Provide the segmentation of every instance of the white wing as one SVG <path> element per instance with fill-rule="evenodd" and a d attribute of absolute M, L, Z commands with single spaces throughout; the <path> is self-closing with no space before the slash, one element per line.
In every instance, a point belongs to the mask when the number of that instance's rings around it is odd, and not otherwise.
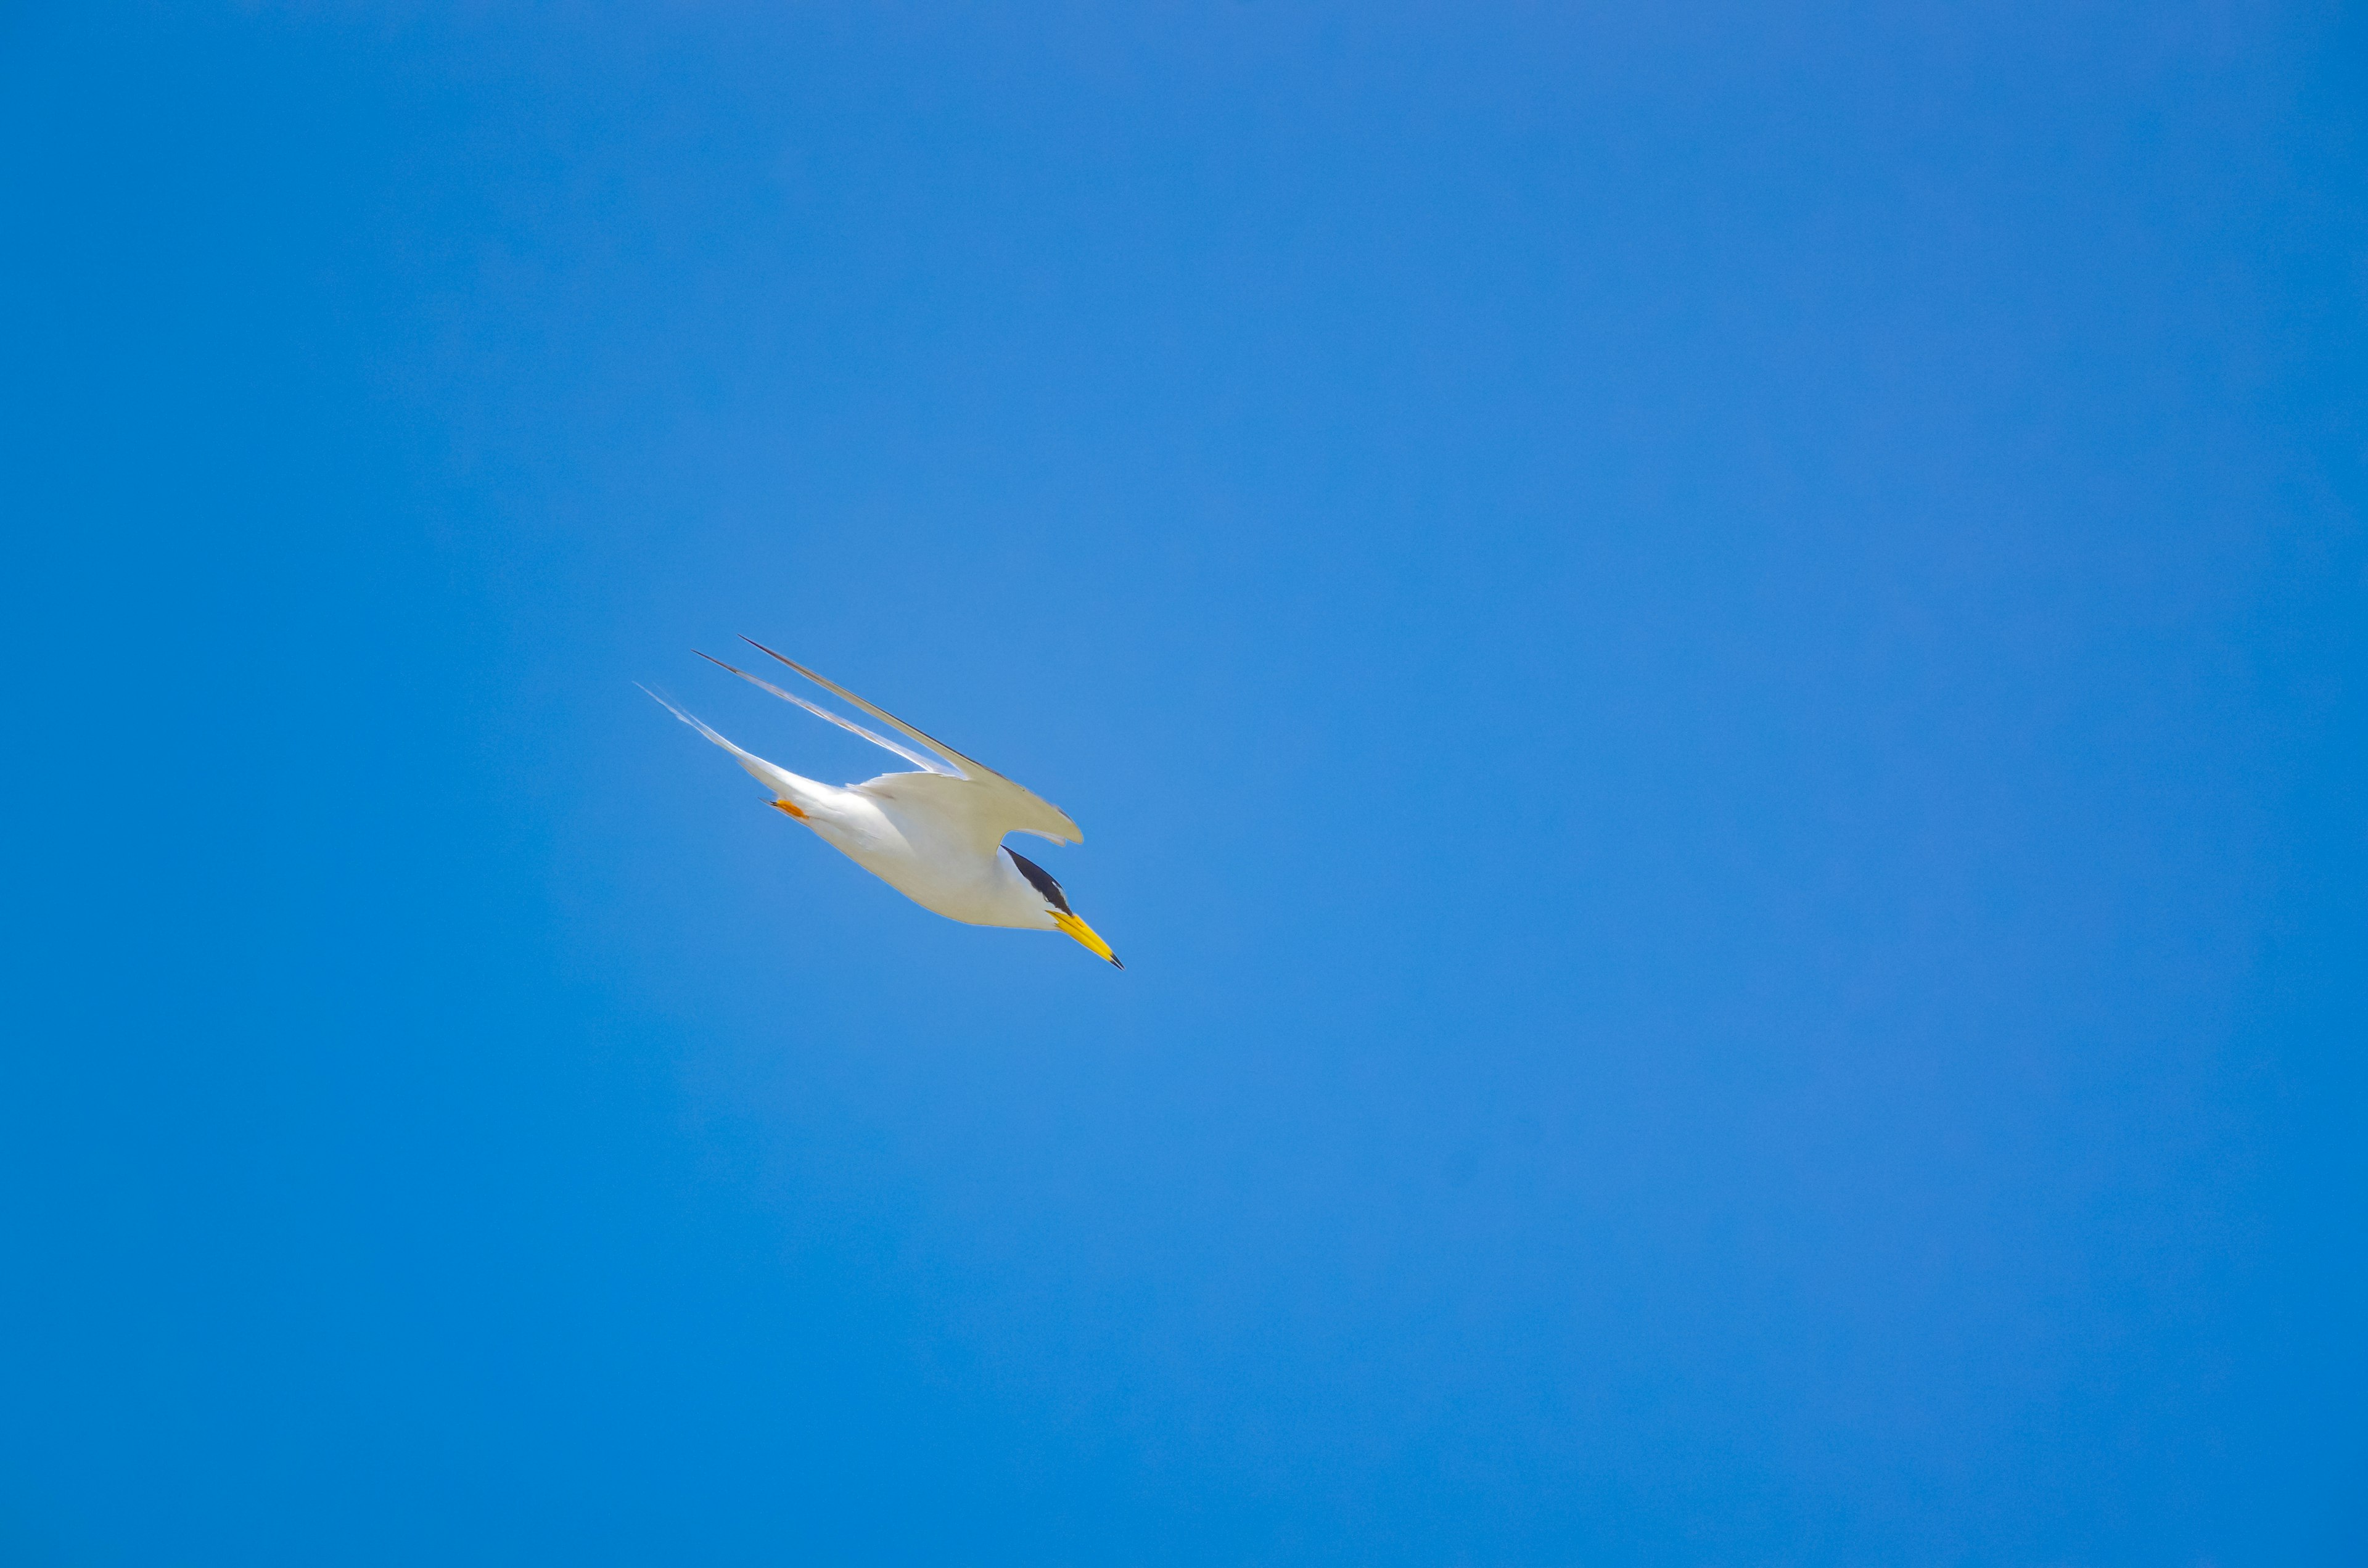
<path fill-rule="evenodd" d="M 710 661 L 793 703 L 917 765 L 923 774 L 887 774 L 857 787 L 892 799 L 930 803 L 931 808 L 958 819 L 992 845 L 1008 832 L 1026 832 L 1055 842 L 1082 843 L 1082 833 L 1065 812 L 1013 781 L 908 724 L 844 687 L 751 639 L 742 640 L 941 756 L 943 761 L 925 756 L 719 660 Z"/>
<path fill-rule="evenodd" d="M 927 772 L 958 778 L 963 777 L 958 771 L 935 758 L 916 753 L 822 707 L 713 657 L 699 652 L 698 656 L 707 660 L 770 693 L 914 763 Z"/>

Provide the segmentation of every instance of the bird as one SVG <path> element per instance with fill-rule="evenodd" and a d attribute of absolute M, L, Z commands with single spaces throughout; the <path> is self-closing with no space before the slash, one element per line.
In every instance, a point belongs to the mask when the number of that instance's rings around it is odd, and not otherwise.
<path fill-rule="evenodd" d="M 958 922 L 985 926 L 1063 932 L 1114 968 L 1125 969 L 1106 940 L 1073 911 L 1059 883 L 1040 867 L 1001 842 L 1008 834 L 1025 833 L 1058 843 L 1081 844 L 1083 834 L 1065 812 L 1004 776 L 969 758 L 848 690 L 755 640 L 741 640 L 937 755 L 919 752 L 697 649 L 698 656 L 914 764 L 922 770 L 890 772 L 845 787 L 832 787 L 798 775 L 747 752 L 657 691 L 642 688 L 680 721 L 728 753 L 775 797 L 769 803 L 922 907 Z"/>

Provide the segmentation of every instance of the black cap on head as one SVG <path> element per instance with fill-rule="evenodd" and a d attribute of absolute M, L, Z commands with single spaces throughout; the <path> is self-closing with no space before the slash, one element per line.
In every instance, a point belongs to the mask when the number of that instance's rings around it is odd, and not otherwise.
<path fill-rule="evenodd" d="M 1053 878 L 1035 864 L 1005 846 L 1004 849 L 1020 871 L 1050 906 L 1065 914 L 1073 914 L 1061 888 Z"/>

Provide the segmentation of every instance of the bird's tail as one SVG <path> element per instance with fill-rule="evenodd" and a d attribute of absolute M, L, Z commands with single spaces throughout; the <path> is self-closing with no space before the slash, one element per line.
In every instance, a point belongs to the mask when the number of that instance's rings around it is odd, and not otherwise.
<path fill-rule="evenodd" d="M 833 791 L 826 786 L 791 772 L 747 752 L 661 694 L 643 687 L 640 687 L 676 717 L 710 741 L 729 752 L 745 770 L 773 792 L 777 801 L 790 802 L 803 811 L 824 801 Z"/>

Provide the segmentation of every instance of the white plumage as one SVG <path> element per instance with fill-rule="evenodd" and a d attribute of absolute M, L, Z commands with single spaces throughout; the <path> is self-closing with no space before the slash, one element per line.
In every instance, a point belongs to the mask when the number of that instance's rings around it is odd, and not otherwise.
<path fill-rule="evenodd" d="M 953 750 L 843 687 L 750 639 L 746 642 L 938 755 L 924 755 L 720 660 L 709 661 L 917 765 L 924 771 L 886 773 L 858 784 L 836 788 L 799 776 L 746 751 L 664 697 L 650 693 L 677 718 L 734 756 L 743 768 L 774 793 L 774 805 L 924 908 L 965 924 L 1064 932 L 1113 965 L 1123 969 L 1102 938 L 1072 912 L 1055 881 L 1001 843 L 1006 834 L 1021 831 L 1057 842 L 1080 843 L 1083 835 L 1067 814 L 1018 784 Z"/>

